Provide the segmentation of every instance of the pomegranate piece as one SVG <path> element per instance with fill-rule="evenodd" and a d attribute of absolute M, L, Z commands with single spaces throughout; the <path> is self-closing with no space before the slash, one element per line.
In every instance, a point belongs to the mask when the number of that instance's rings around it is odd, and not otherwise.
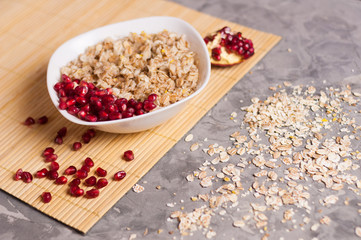
<path fill-rule="evenodd" d="M 18 180 L 22 179 L 23 170 L 21 168 L 17 170 L 14 176 L 14 180 L 18 181 Z"/>
<path fill-rule="evenodd" d="M 45 168 L 42 169 L 38 171 L 37 172 L 35 175 L 37 178 L 43 178 L 47 176 L 48 172 L 49 171 Z"/>
<path fill-rule="evenodd" d="M 55 154 L 51 154 L 47 156 L 46 155 L 45 160 L 47 162 L 52 162 L 57 160 L 58 156 Z"/>
<path fill-rule="evenodd" d="M 97 182 L 97 180 L 95 176 L 92 176 L 90 177 L 85 180 L 85 184 L 88 186 L 94 186 Z"/>
<path fill-rule="evenodd" d="M 22 180 L 26 183 L 30 183 L 33 179 L 33 177 L 31 173 L 29 172 L 24 172 L 26 171 L 22 172 L 21 177 Z"/>
<path fill-rule="evenodd" d="M 84 164 L 89 167 L 90 167 L 90 168 L 94 166 L 94 164 L 93 160 L 89 157 L 88 157 L 84 160 Z"/>
<path fill-rule="evenodd" d="M 51 147 L 47 147 L 43 152 L 42 156 L 46 157 L 54 153 L 55 149 L 54 151 L 54 148 Z"/>
<path fill-rule="evenodd" d="M 76 167 L 72 166 L 69 166 L 64 172 L 64 174 L 68 175 L 72 175 L 76 173 L 77 171 Z"/>
<path fill-rule="evenodd" d="M 35 124 L 35 122 L 34 118 L 30 117 L 29 117 L 25 120 L 24 125 L 29 126 Z"/>
<path fill-rule="evenodd" d="M 82 146 L 83 145 L 79 142 L 74 142 L 73 145 L 73 150 L 75 151 L 79 150 Z"/>
<path fill-rule="evenodd" d="M 45 203 L 49 203 L 52 199 L 51 193 L 49 192 L 43 192 L 41 196 L 42 196 L 42 201 Z"/>
<path fill-rule="evenodd" d="M 147 100 L 153 102 L 157 100 L 158 96 L 157 94 L 150 94 L 147 99 L 149 99 Z"/>
<path fill-rule="evenodd" d="M 60 145 L 63 144 L 63 137 L 59 135 L 57 135 L 54 140 L 54 142 Z"/>
<path fill-rule="evenodd" d="M 99 196 L 99 190 L 97 189 L 92 189 L 86 192 L 86 196 L 89 198 L 95 198 Z"/>
<path fill-rule="evenodd" d="M 65 176 L 61 176 L 59 177 L 55 180 L 56 185 L 57 184 L 66 184 L 68 180 Z"/>
<path fill-rule="evenodd" d="M 81 182 L 82 181 L 78 178 L 76 178 L 72 180 L 69 184 L 70 187 L 75 186 L 79 186 Z"/>
<path fill-rule="evenodd" d="M 99 189 L 104 187 L 108 185 L 108 183 L 107 179 L 103 178 L 100 178 L 96 183 L 96 187 Z"/>
<path fill-rule="evenodd" d="M 48 170 L 47 176 L 50 180 L 54 180 L 58 178 L 58 172 L 55 170 L 50 170 L 49 172 Z"/>
<path fill-rule="evenodd" d="M 50 166 L 50 170 L 55 170 L 56 172 L 59 168 L 60 167 L 58 163 L 56 162 L 51 162 Z"/>
<path fill-rule="evenodd" d="M 80 179 L 83 179 L 87 177 L 88 176 L 88 172 L 84 170 L 81 169 L 76 172 L 76 176 Z"/>
<path fill-rule="evenodd" d="M 65 137 L 67 133 L 67 128 L 65 127 L 61 128 L 57 133 L 57 135 L 61 137 Z"/>
<path fill-rule="evenodd" d="M 101 177 L 105 177 L 107 175 L 107 171 L 99 167 L 96 169 L 96 171 L 97 175 Z"/>
<path fill-rule="evenodd" d="M 114 174 L 114 180 L 120 181 L 121 180 L 125 178 L 126 174 L 126 172 L 124 171 L 120 171 Z"/>
<path fill-rule="evenodd" d="M 90 171 L 90 167 L 86 165 L 83 165 L 81 168 L 81 170 L 83 170 L 87 172 L 88 174 Z"/>
<path fill-rule="evenodd" d="M 123 157 L 126 161 L 132 161 L 134 158 L 134 153 L 130 150 L 126 151 L 125 150 Z"/>
<path fill-rule="evenodd" d="M 38 121 L 39 124 L 46 124 L 48 121 L 48 117 L 47 116 L 43 116 L 39 118 Z"/>
<path fill-rule="evenodd" d="M 226 26 L 215 33 L 213 33 L 205 37 L 204 40 L 207 46 L 212 65 L 224 67 L 233 65 L 238 64 L 245 60 L 254 55 L 254 50 L 253 43 L 251 40 L 244 37 L 241 32 L 232 32 L 230 28 Z"/>

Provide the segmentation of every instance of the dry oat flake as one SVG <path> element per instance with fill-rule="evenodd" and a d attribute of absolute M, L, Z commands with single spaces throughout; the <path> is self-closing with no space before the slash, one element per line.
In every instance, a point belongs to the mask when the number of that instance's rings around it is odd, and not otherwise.
<path fill-rule="evenodd" d="M 323 216 L 318 221 L 313 220 L 313 209 L 325 209 L 337 204 L 342 195 L 347 193 L 347 199 L 352 196 L 357 199 L 360 195 L 360 181 L 357 175 L 357 170 L 360 166 L 360 152 L 352 146 L 352 141 L 360 138 L 361 126 L 356 125 L 356 118 L 360 117 L 360 112 L 351 108 L 359 106 L 359 94 L 354 94 L 349 85 L 344 89 L 330 87 L 321 91 L 312 86 L 293 86 L 288 81 L 283 84 L 273 89 L 272 95 L 264 99 L 257 97 L 251 98 L 251 104 L 232 115 L 244 117 L 239 130 L 224 137 L 230 139 L 229 146 L 221 146 L 217 143 L 207 144 L 208 148 L 203 149 L 204 161 L 201 167 L 188 175 L 185 182 L 199 182 L 199 193 L 192 196 L 191 201 L 195 204 L 201 201 L 205 205 L 190 212 L 175 211 L 170 216 L 179 221 L 178 227 L 181 235 L 188 235 L 192 232 L 203 229 L 204 234 L 208 233 L 207 237 L 215 235 L 213 228 L 209 235 L 212 217 L 216 214 L 224 218 L 233 213 L 238 206 L 242 205 L 242 212 L 248 206 L 248 210 L 242 219 L 229 222 L 239 231 L 243 231 L 252 225 L 259 229 L 260 240 L 272 237 L 272 231 L 282 231 L 282 229 L 270 229 L 269 218 L 276 216 L 274 212 L 280 211 L 279 216 L 284 216 L 278 221 L 284 224 L 284 232 L 289 231 L 289 222 L 303 227 L 298 231 L 317 231 L 321 228 L 327 228 L 333 225 L 331 217 Z M 299 207 L 305 215 L 300 219 L 296 218 Z M 191 145 L 190 151 L 195 151 L 202 142 Z M 361 236 L 361 227 L 355 226 L 355 235 Z M 228 218 L 238 219 L 240 215 L 238 213 Z M 320 189 L 317 193 L 312 189 Z M 231 206 L 233 211 L 227 211 Z"/>

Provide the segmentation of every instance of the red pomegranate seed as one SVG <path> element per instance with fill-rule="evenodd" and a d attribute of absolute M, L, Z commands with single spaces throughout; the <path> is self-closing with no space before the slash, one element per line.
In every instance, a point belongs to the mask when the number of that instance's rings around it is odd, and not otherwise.
<path fill-rule="evenodd" d="M 78 188 L 75 189 L 74 194 L 75 197 L 79 197 L 84 195 L 84 190 L 78 187 Z"/>
<path fill-rule="evenodd" d="M 52 162 L 57 160 L 58 156 L 55 154 L 51 154 L 47 156 L 46 155 L 45 160 L 47 162 Z"/>
<path fill-rule="evenodd" d="M 54 140 L 54 142 L 60 145 L 63 144 L 63 137 L 62 137 L 59 135 L 57 135 Z"/>
<path fill-rule="evenodd" d="M 81 182 L 82 181 L 78 178 L 76 178 L 72 180 L 69 184 L 69 186 L 79 186 Z"/>
<path fill-rule="evenodd" d="M 76 100 L 72 98 L 73 99 L 69 99 L 66 101 L 66 105 L 69 107 L 75 105 L 76 101 Z"/>
<path fill-rule="evenodd" d="M 135 111 L 139 110 L 143 108 L 143 103 L 141 102 L 137 102 L 137 103 L 134 107 Z"/>
<path fill-rule="evenodd" d="M 36 172 L 35 176 L 38 178 L 43 178 L 47 176 L 48 170 L 45 168 L 42 169 Z"/>
<path fill-rule="evenodd" d="M 48 121 L 48 117 L 47 116 L 43 116 L 39 118 L 38 121 L 39 124 L 46 124 Z"/>
<path fill-rule="evenodd" d="M 80 179 L 83 179 L 87 177 L 88 176 L 88 172 L 84 170 L 81 169 L 76 172 L 76 176 Z"/>
<path fill-rule="evenodd" d="M 108 185 L 108 183 L 107 179 L 103 178 L 99 179 L 96 183 L 96 187 L 99 189 L 104 187 Z"/>
<path fill-rule="evenodd" d="M 122 113 L 122 118 L 128 118 L 133 117 L 133 113 L 129 112 L 126 110 L 126 111 Z"/>
<path fill-rule="evenodd" d="M 43 152 L 42 156 L 43 155 L 45 157 L 46 157 L 54 153 L 55 149 L 54 151 L 54 148 L 51 147 L 47 147 Z"/>
<path fill-rule="evenodd" d="M 97 117 L 95 115 L 87 114 L 84 118 L 84 120 L 91 122 L 96 122 L 97 121 Z"/>
<path fill-rule="evenodd" d="M 51 162 L 50 166 L 50 170 L 52 170 L 57 171 L 59 168 L 59 164 L 56 162 Z"/>
<path fill-rule="evenodd" d="M 75 93 L 79 96 L 84 97 L 88 92 L 88 88 L 89 87 L 85 86 L 81 85 L 83 86 L 77 86 L 75 89 Z"/>
<path fill-rule="evenodd" d="M 83 111 L 87 113 L 90 111 L 90 106 L 91 105 L 87 104 L 81 107 L 82 112 Z"/>
<path fill-rule="evenodd" d="M 70 76 L 69 78 L 66 74 L 62 74 L 61 78 L 63 82 L 71 82 Z"/>
<path fill-rule="evenodd" d="M 87 132 L 92 138 L 95 137 L 96 133 L 97 132 L 93 129 L 88 129 Z"/>
<path fill-rule="evenodd" d="M 99 196 L 99 190 L 97 189 L 92 189 L 86 192 L 86 196 L 89 198 L 95 198 Z"/>
<path fill-rule="evenodd" d="M 158 96 L 157 94 L 150 94 L 147 99 L 152 102 L 156 101 Z"/>
<path fill-rule="evenodd" d="M 107 171 L 99 167 L 98 167 L 96 171 L 96 173 L 99 175 L 97 176 L 104 177 L 107 175 Z"/>
<path fill-rule="evenodd" d="M 125 179 L 126 173 L 125 171 L 120 171 L 114 174 L 114 180 L 117 180 L 118 181 L 123 179 L 124 177 Z"/>
<path fill-rule="evenodd" d="M 93 160 L 89 157 L 88 157 L 84 160 L 84 164 L 89 167 L 90 167 L 90 168 L 94 166 L 94 164 Z"/>
<path fill-rule="evenodd" d="M 119 112 L 125 112 L 127 110 L 127 106 L 126 103 L 120 103 L 122 104 L 118 105 L 118 108 Z"/>
<path fill-rule="evenodd" d="M 29 126 L 35 124 L 35 120 L 31 117 L 29 117 L 25 120 L 24 125 Z"/>
<path fill-rule="evenodd" d="M 30 183 L 32 181 L 33 177 L 31 173 L 29 172 L 22 172 L 21 177 L 22 180 L 26 183 Z"/>
<path fill-rule="evenodd" d="M 156 108 L 156 105 L 152 102 L 148 101 L 148 102 L 144 104 L 144 110 L 149 111 L 150 111 Z"/>
<path fill-rule="evenodd" d="M 66 184 L 68 179 L 64 176 L 59 176 L 61 177 L 58 177 L 55 181 L 56 184 Z"/>
<path fill-rule="evenodd" d="M 55 170 L 50 170 L 49 172 L 48 170 L 47 176 L 50 180 L 54 180 L 58 178 L 58 172 Z"/>
<path fill-rule="evenodd" d="M 85 184 L 88 186 L 94 186 L 97 182 L 97 180 L 95 176 L 92 176 L 90 177 L 85 180 Z"/>
<path fill-rule="evenodd" d="M 80 110 L 77 115 L 79 115 L 77 116 L 81 119 L 84 119 L 87 114 L 87 112 L 83 110 Z"/>
<path fill-rule="evenodd" d="M 143 109 L 139 109 L 141 110 L 136 110 L 135 115 L 143 115 L 145 113 Z"/>
<path fill-rule="evenodd" d="M 43 192 L 41 196 L 42 196 L 42 201 L 45 203 L 49 203 L 52 199 L 51 193 L 49 192 Z"/>
<path fill-rule="evenodd" d="M 137 101 L 134 99 L 130 99 L 127 104 L 128 107 L 134 107 L 136 105 Z"/>
<path fill-rule="evenodd" d="M 14 180 L 18 181 L 18 180 L 22 179 L 22 174 L 23 172 L 21 168 L 17 170 L 14 176 Z"/>
<path fill-rule="evenodd" d="M 84 106 L 87 102 L 86 98 L 84 97 L 78 97 L 75 99 L 77 101 L 75 102 L 81 106 Z"/>
<path fill-rule="evenodd" d="M 91 139 L 91 135 L 90 134 L 86 132 L 86 134 L 85 132 L 82 136 L 82 139 L 85 144 L 89 143 Z"/>
<path fill-rule="evenodd" d="M 102 111 L 98 112 L 98 120 L 101 121 L 105 121 L 109 119 L 109 114 L 105 111 Z"/>
<path fill-rule="evenodd" d="M 64 87 L 64 84 L 60 82 L 59 82 L 54 85 L 54 89 L 56 92 L 60 92 L 58 91 Z"/>
<path fill-rule="evenodd" d="M 63 102 L 60 102 L 59 105 L 59 109 L 62 110 L 66 110 L 67 108 L 67 104 Z"/>
<path fill-rule="evenodd" d="M 73 150 L 75 151 L 79 150 L 82 146 L 83 145 L 79 142 L 74 142 L 73 145 Z"/>
<path fill-rule="evenodd" d="M 58 136 L 65 137 L 67 133 L 67 129 L 68 128 L 64 127 L 60 129 L 57 133 Z"/>
<path fill-rule="evenodd" d="M 64 89 L 60 89 L 58 93 L 58 97 L 66 97 L 67 95 Z"/>
<path fill-rule="evenodd" d="M 69 166 L 64 172 L 64 174 L 68 175 L 72 175 L 76 173 L 77 169 L 73 166 Z"/>
<path fill-rule="evenodd" d="M 67 108 L 67 112 L 72 115 L 75 115 L 81 110 L 75 106 L 70 106 Z"/>
<path fill-rule="evenodd" d="M 121 119 L 122 118 L 122 114 L 118 112 L 112 112 L 110 113 L 109 114 L 109 118 L 110 120 L 114 120 Z"/>
<path fill-rule="evenodd" d="M 90 171 L 90 167 L 86 165 L 83 165 L 81 168 L 81 170 L 83 170 L 87 172 L 88 174 Z"/>
<path fill-rule="evenodd" d="M 126 161 L 132 161 L 134 158 L 134 153 L 130 150 L 126 151 L 125 150 L 123 157 Z"/>

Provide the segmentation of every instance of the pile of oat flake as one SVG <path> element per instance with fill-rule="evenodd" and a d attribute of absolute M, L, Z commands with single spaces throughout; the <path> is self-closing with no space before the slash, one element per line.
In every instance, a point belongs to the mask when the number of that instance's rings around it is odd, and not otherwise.
<path fill-rule="evenodd" d="M 357 134 L 361 127 L 355 123 L 355 118 L 351 116 L 359 113 L 356 108 L 361 94 L 352 91 L 350 85 L 343 90 L 330 87 L 317 93 L 314 87 L 293 86 L 288 82 L 284 82 L 284 86 L 270 87 L 274 94 L 263 101 L 254 97 L 250 106 L 242 108 L 245 113 L 239 131 L 230 134 L 231 146 L 225 147 L 215 144 L 194 142 L 191 134 L 186 137 L 185 141 L 190 142 L 190 151 L 199 151 L 202 147 L 207 156 L 205 161 L 201 166 L 186 177 L 188 182 L 199 182 L 202 189 L 198 195 L 190 198 L 191 201 L 204 202 L 204 205 L 189 212 L 177 211 L 172 212 L 170 218 L 179 220 L 178 228 L 183 236 L 192 235 L 192 231 L 201 230 L 207 238 L 212 238 L 217 234 L 211 227 L 212 216 L 216 214 L 223 215 L 227 214 L 227 208 L 236 208 L 242 198 L 250 197 L 255 200 L 249 201 L 249 214 L 245 214 L 231 223 L 234 227 L 243 229 L 248 226 L 256 227 L 259 231 L 262 239 L 267 239 L 273 234 L 269 226 L 269 217 L 276 212 L 282 211 L 283 219 L 278 220 L 283 223 L 294 222 L 295 209 L 303 209 L 307 213 L 298 225 L 305 229 L 315 231 L 322 224 L 326 226 L 333 222 L 329 216 L 325 215 L 316 222 L 311 223 L 312 203 L 318 202 L 325 207 L 331 206 L 339 201 L 340 190 L 360 196 L 361 181 L 355 175 L 360 166 L 361 153 L 353 148 L 351 143 L 352 139 L 359 140 Z M 310 184 L 317 185 L 322 193 L 327 193 L 326 197 L 316 194 L 311 194 Z M 248 179 L 243 175 L 253 173 L 252 182 L 242 182 L 241 178 Z M 357 236 L 361 237 L 361 226 L 352 226 Z M 232 112 L 231 119 L 237 123 L 237 112 Z M 210 189 L 205 194 L 203 188 Z M 361 203 L 359 212 L 361 215 Z"/>

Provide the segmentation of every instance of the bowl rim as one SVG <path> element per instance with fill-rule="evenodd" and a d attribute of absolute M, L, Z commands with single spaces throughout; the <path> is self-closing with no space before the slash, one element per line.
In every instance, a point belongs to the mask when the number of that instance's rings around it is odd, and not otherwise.
<path fill-rule="evenodd" d="M 85 35 L 89 35 L 93 32 L 101 31 L 103 29 L 110 28 L 116 26 L 120 24 L 129 24 L 133 22 L 148 20 L 160 20 L 167 21 L 171 20 L 179 23 L 187 27 L 191 31 L 195 38 L 201 42 L 202 50 L 208 55 L 208 50 L 200 33 L 190 24 L 182 19 L 170 16 L 153 16 L 149 17 L 139 18 L 123 21 L 102 26 L 80 34 L 66 41 L 57 48 L 52 55 L 49 61 L 47 71 L 47 84 L 48 92 L 53 103 L 57 110 L 68 120 L 72 122 L 76 123 L 80 125 L 91 126 L 98 126 L 121 123 L 128 123 L 132 121 L 153 116 L 167 110 L 167 109 L 175 107 L 184 103 L 190 100 L 196 96 L 205 88 L 209 81 L 210 77 L 211 70 L 211 66 L 209 58 L 203 59 L 206 61 L 205 66 L 205 75 L 203 83 L 201 85 L 197 86 L 197 90 L 190 95 L 186 97 L 175 103 L 169 105 L 165 107 L 158 108 L 154 111 L 149 112 L 145 114 L 134 116 L 130 118 L 121 119 L 106 121 L 89 122 L 78 118 L 70 114 L 67 111 L 58 109 L 58 101 L 59 99 L 53 87 L 55 83 L 50 80 L 51 76 L 50 69 L 57 56 L 59 51 L 66 45 L 75 40 L 79 38 L 83 38 Z M 104 36 L 104 39 L 108 37 L 110 36 Z"/>

